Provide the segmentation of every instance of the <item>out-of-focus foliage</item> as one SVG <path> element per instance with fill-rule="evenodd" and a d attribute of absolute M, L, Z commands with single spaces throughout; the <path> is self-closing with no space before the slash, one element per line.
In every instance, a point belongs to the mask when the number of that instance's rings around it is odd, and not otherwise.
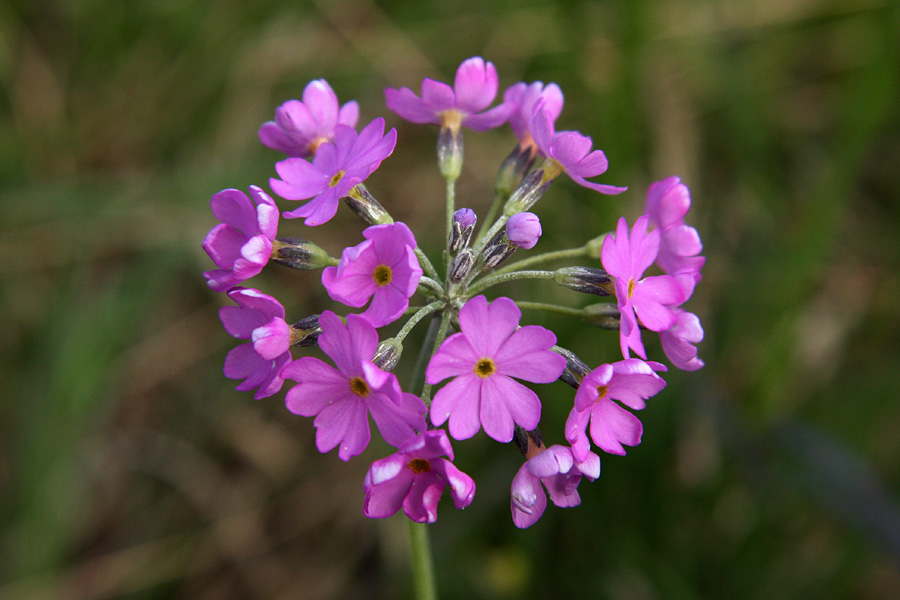
<path fill-rule="evenodd" d="M 889 0 L 688 0 L 524 2 L 224 1 L 2 0 L 0 6 L 0 370 L 0 599 L 133 598 L 406 598 L 410 593 L 402 516 L 378 523 L 361 516 L 363 473 L 388 447 L 376 444 L 349 465 L 314 450 L 312 422 L 287 413 L 281 395 L 257 402 L 221 376 L 221 362 L 234 341 L 222 331 L 215 312 L 224 298 L 207 290 L 199 273 L 211 265 L 198 244 L 214 222 L 207 201 L 220 188 L 265 184 L 279 155 L 258 145 L 256 128 L 313 78 L 326 77 L 343 100 L 358 99 L 363 123 L 382 114 L 400 131 L 397 149 L 368 183 L 371 191 L 424 242 L 443 236 L 442 185 L 433 161 L 435 130 L 400 122 L 383 107 L 383 86 L 417 86 L 424 75 L 449 80 L 461 59 L 480 54 L 496 63 L 503 86 L 523 80 L 557 81 L 567 96 L 558 126 L 588 133 L 611 160 L 604 182 L 632 188 L 611 199 L 560 181 L 535 208 L 544 223 L 543 248 L 559 247 L 611 230 L 618 215 L 636 218 L 648 183 L 678 173 L 693 191 L 692 221 L 703 235 L 708 263 L 693 305 L 707 330 L 701 353 L 708 366 L 697 374 L 670 373 L 668 388 L 643 411 L 644 442 L 623 457 L 604 457 L 601 479 L 581 486 L 582 507 L 548 510 L 538 525 L 521 532 L 510 523 L 508 488 L 521 459 L 515 450 L 483 438 L 456 444 L 457 462 L 479 485 L 473 506 L 461 514 L 446 504 L 432 532 L 440 586 L 446 598 L 890 598 L 900 591 L 900 300 L 900 6 Z M 484 213 L 490 200 L 495 167 L 514 144 L 510 133 L 466 134 L 466 163 L 456 202 Z M 272 271 L 257 281 L 299 318 L 329 306 L 315 273 Z M 562 319 L 527 313 L 525 321 L 549 326 L 590 364 L 616 358 L 616 336 Z M 335 222 L 308 234 L 333 254 L 359 241 L 362 225 L 343 208 Z M 546 395 L 542 430 L 556 443 L 573 393 L 560 383 Z M 553 290 L 562 304 L 586 301 L 565 290 Z"/>

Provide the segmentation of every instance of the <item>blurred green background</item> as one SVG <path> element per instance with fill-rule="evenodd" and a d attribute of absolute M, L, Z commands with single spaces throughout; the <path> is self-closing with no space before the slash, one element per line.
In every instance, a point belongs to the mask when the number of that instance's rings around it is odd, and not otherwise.
<path fill-rule="evenodd" d="M 445 497 L 432 538 L 444 598 L 863 598 L 900 598 L 900 98 L 900 4 L 887 0 L 705 0 L 461 2 L 112 0 L 0 0 L 0 357 L 0 599 L 205 599 L 410 598 L 403 516 L 376 522 L 362 517 L 361 481 L 370 461 L 389 452 L 381 443 L 349 463 L 315 452 L 312 422 L 286 412 L 282 394 L 258 402 L 221 375 L 221 361 L 234 343 L 216 318 L 222 297 L 207 290 L 200 273 L 211 266 L 199 243 L 214 223 L 207 201 L 219 189 L 267 183 L 279 154 L 258 144 L 256 128 L 313 78 L 327 77 L 342 101 L 358 99 L 363 123 L 382 114 L 400 131 L 397 149 L 369 181 L 369 190 L 436 255 L 442 234 L 442 184 L 432 159 L 436 130 L 402 122 L 383 108 L 384 86 L 417 86 L 424 75 L 448 81 L 463 58 L 479 54 L 497 64 L 502 88 L 521 80 L 556 81 L 567 95 L 559 126 L 588 133 L 611 160 L 603 182 L 631 187 L 622 196 L 602 197 L 560 180 L 536 208 L 544 223 L 543 249 L 562 248 L 612 229 L 618 215 L 639 216 L 648 183 L 676 173 L 691 187 L 694 204 L 689 218 L 705 239 L 706 277 L 689 305 L 705 324 L 704 371 L 668 375 L 669 387 L 643 410 L 644 442 L 623 457 L 604 457 L 601 479 L 581 486 L 582 506 L 567 511 L 550 506 L 538 525 L 519 532 L 509 517 L 509 482 L 521 462 L 518 452 L 483 437 L 456 444 L 458 466 L 475 477 L 479 489 L 472 507 L 458 513 Z M 514 144 L 509 130 L 466 135 L 466 162 L 457 205 L 487 210 L 496 166 Z M 332 307 L 314 274 L 273 269 L 252 282 L 283 301 L 291 319 Z M 616 358 L 616 335 L 528 312 L 525 321 L 548 325 L 591 365 Z M 336 220 L 307 234 L 333 254 L 359 241 L 363 225 L 342 208 Z M 549 442 L 559 442 L 572 390 L 545 385 L 542 428 Z M 494 292 L 533 298 L 546 290 L 519 284 Z M 552 289 L 554 300 L 572 305 L 591 301 Z M 280 234 L 302 235 L 302 225 L 289 220 Z"/>

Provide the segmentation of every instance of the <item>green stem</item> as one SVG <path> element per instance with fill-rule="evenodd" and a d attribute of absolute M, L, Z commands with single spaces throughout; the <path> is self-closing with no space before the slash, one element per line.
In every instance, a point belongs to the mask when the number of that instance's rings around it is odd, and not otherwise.
<path fill-rule="evenodd" d="M 516 304 L 522 309 L 542 310 L 547 312 L 580 318 L 584 318 L 585 314 L 584 309 L 579 309 L 544 303 L 521 301 L 517 301 Z"/>
<path fill-rule="evenodd" d="M 449 279 L 449 275 L 452 259 L 451 254 L 449 251 L 449 242 L 452 229 L 453 218 L 455 211 L 455 179 L 446 179 L 446 237 L 447 249 L 444 253 L 445 259 L 445 272 Z"/>
<path fill-rule="evenodd" d="M 586 255 L 586 249 L 583 245 L 582 247 L 561 250 L 535 255 L 508 265 L 494 271 L 494 275 L 499 275 L 514 271 L 520 270 L 525 267 L 547 262 L 564 259 L 581 257 Z"/>
<path fill-rule="evenodd" d="M 419 523 L 409 520 L 410 547 L 412 560 L 415 597 L 418 600 L 437 600 L 438 596 L 435 582 L 433 561 L 429 539 L 428 523 Z"/>
<path fill-rule="evenodd" d="M 418 310 L 403 326 L 396 336 L 394 336 L 397 341 L 402 343 L 403 340 L 415 326 L 420 321 L 425 317 L 440 309 L 440 307 L 444 305 L 444 301 L 435 301 Z"/>
<path fill-rule="evenodd" d="M 508 194 L 498 191 L 495 195 L 494 199 L 487 214 L 481 224 L 478 233 L 474 238 L 476 244 L 480 242 L 487 228 L 494 220 L 508 197 Z"/>
<path fill-rule="evenodd" d="M 415 252 L 421 266 L 427 275 L 433 279 L 438 280 L 440 277 L 431 262 L 422 250 L 418 247 L 415 247 Z"/>
<path fill-rule="evenodd" d="M 470 295 L 475 295 L 488 288 L 501 283 L 514 280 L 525 279 L 553 279 L 555 274 L 553 271 L 540 271 L 535 270 L 531 271 L 519 271 L 509 272 L 497 275 L 492 275 L 483 279 L 467 290 Z"/>

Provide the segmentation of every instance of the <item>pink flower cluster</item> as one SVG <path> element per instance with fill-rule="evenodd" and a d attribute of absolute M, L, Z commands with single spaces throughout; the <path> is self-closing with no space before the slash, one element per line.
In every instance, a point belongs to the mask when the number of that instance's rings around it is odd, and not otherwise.
<path fill-rule="evenodd" d="M 555 279 L 552 272 L 529 271 L 513 264 L 492 275 L 492 271 L 516 251 L 536 249 L 543 233 L 539 217 L 521 206 L 531 207 L 561 172 L 586 189 L 608 195 L 627 189 L 586 180 L 608 170 L 606 155 L 578 131 L 556 131 L 555 122 L 563 110 L 563 93 L 556 84 L 519 82 L 507 88 L 500 103 L 491 107 L 499 91 L 495 65 L 476 56 L 460 64 L 453 85 L 424 79 L 419 96 L 407 87 L 385 89 L 386 107 L 410 123 L 435 125 L 458 136 L 462 127 L 480 132 L 508 123 L 517 140 L 519 186 L 490 213 L 500 215 L 474 238 L 476 212 L 449 204 L 444 276 L 432 265 L 407 224 L 395 222 L 363 185 L 396 148 L 397 132 L 378 117 L 358 130 L 359 106 L 353 101 L 342 104 L 324 79 L 310 82 L 299 100 L 284 102 L 258 131 L 262 144 L 288 155 L 275 164 L 269 186 L 281 199 L 307 202 L 282 214 L 311 228 L 331 221 L 343 199 L 366 223 L 359 244 L 344 248 L 338 260 L 303 238 L 278 238 L 279 210 L 273 198 L 256 185 L 246 193 L 230 188 L 211 196 L 212 212 L 219 221 L 201 244 L 217 268 L 203 273 L 211 290 L 225 293 L 235 305 L 222 306 L 219 315 L 227 333 L 245 342 L 228 352 L 223 373 L 259 399 L 274 395 L 289 381 L 285 404 L 290 413 L 314 419 L 316 448 L 346 461 L 363 454 L 372 438 L 371 423 L 396 452 L 372 462 L 363 484 L 363 514 L 377 519 L 402 511 L 415 522 L 433 523 L 445 489 L 460 510 L 474 501 L 475 480 L 455 466 L 450 437 L 460 442 L 483 432 L 501 444 L 515 441 L 527 458 L 511 480 L 510 506 L 514 525 L 527 528 L 539 520 L 550 500 L 558 507 L 577 506 L 581 501 L 577 488 L 581 480 L 600 477 L 600 458 L 593 448 L 619 455 L 640 443 L 644 428 L 633 412 L 646 408 L 646 401 L 666 387 L 664 364 L 648 360 L 641 329 L 659 332 L 662 349 L 673 365 L 687 371 L 703 367 L 696 346 L 704 335 L 697 316 L 681 308 L 693 293 L 705 261 L 698 232 L 684 222 L 691 202 L 687 187 L 674 176 L 652 185 L 647 195 L 645 212 L 630 229 L 624 217 L 602 244 L 599 267 L 569 267 L 559 280 L 577 291 L 614 296 L 619 317 L 622 360 L 591 368 L 558 344 L 557 336 L 546 327 L 524 324 L 521 306 L 508 296 L 489 299 L 479 291 L 511 278 Z M 321 285 L 333 301 L 362 312 L 342 316 L 329 310 L 290 324 L 278 299 L 242 285 L 273 262 L 304 269 L 321 269 Z M 402 354 L 405 335 L 426 318 L 433 324 L 423 390 L 405 391 L 393 371 Z M 559 380 L 577 388 L 561 435 L 568 445 L 545 445 L 539 427 L 543 410 L 537 386 Z M 293 357 L 292 349 L 317 344 L 327 360 L 309 356 Z M 393 337 L 380 340 L 379 330 L 409 317 Z M 531 171 L 537 155 L 544 164 Z M 645 274 L 655 263 L 661 273 Z M 418 293 L 425 303 L 410 303 Z"/>

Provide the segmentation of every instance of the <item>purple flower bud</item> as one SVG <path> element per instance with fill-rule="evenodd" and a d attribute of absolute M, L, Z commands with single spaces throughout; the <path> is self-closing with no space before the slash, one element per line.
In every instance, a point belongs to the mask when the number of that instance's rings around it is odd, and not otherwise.
<path fill-rule="evenodd" d="M 460 249 L 468 246 L 477 218 L 476 214 L 470 208 L 461 208 L 454 213 L 450 235 L 449 244 L 450 252 L 456 252 Z"/>
<path fill-rule="evenodd" d="M 526 249 L 530 249 L 536 244 L 542 233 L 542 231 L 539 218 L 535 214 L 527 212 L 513 214 L 507 222 L 506 233 L 509 240 L 518 246 Z"/>

